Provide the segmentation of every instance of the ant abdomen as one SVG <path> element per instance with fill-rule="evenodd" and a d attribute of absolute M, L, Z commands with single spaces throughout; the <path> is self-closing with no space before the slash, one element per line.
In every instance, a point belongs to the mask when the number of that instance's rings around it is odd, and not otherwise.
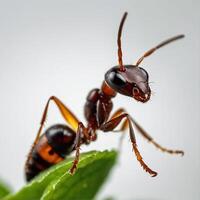
<path fill-rule="evenodd" d="M 70 154 L 73 150 L 74 142 L 76 135 L 76 133 L 71 129 L 68 126 L 60 124 L 57 124 L 52 126 L 45 131 L 45 132 L 40 138 L 37 144 L 35 145 L 29 160 L 28 161 L 26 168 L 25 174 L 26 176 L 26 180 L 29 181 L 34 177 L 40 172 L 61 161 L 65 158 L 66 155 Z"/>

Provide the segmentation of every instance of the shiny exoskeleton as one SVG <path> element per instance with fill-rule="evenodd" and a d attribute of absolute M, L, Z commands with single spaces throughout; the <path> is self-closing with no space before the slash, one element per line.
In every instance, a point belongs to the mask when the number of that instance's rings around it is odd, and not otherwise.
<path fill-rule="evenodd" d="M 63 160 L 67 154 L 68 155 L 73 149 L 73 145 L 75 137 L 75 133 L 72 129 L 65 125 L 59 124 L 55 125 L 54 125 L 46 130 L 44 134 L 40 137 L 40 139 L 33 149 L 32 154 L 30 158 L 27 163 L 26 173 L 26 177 L 27 181 L 31 180 L 32 178 L 40 172 L 49 167 Z"/>
<path fill-rule="evenodd" d="M 184 152 L 179 150 L 171 150 L 163 147 L 153 140 L 153 138 L 122 108 L 119 109 L 111 116 L 113 105 L 112 99 L 119 93 L 133 98 L 137 101 L 144 103 L 150 99 L 151 95 L 151 90 L 149 86 L 149 76 L 146 70 L 139 66 L 143 59 L 151 54 L 158 49 L 169 43 L 184 37 L 184 35 L 179 35 L 166 40 L 148 51 L 137 61 L 135 65 L 124 65 L 122 60 L 121 39 L 122 28 L 127 15 L 125 12 L 121 21 L 118 32 L 118 65 L 112 68 L 106 72 L 104 80 L 100 88 L 92 89 L 88 94 L 84 108 L 84 112 L 87 123 L 86 127 L 57 97 L 53 96 L 50 97 L 45 107 L 37 135 L 28 157 L 26 164 L 25 171 L 27 181 L 29 181 L 40 172 L 61 161 L 74 150 L 75 152 L 75 157 L 69 172 L 73 175 L 79 162 L 80 148 L 81 144 L 88 144 L 97 139 L 97 129 L 106 132 L 112 131 L 122 122 L 123 122 L 119 131 L 125 131 L 128 127 L 133 150 L 137 159 L 145 171 L 146 171 L 152 176 L 156 176 L 158 173 L 150 169 L 143 159 L 137 147 L 136 139 L 133 127 L 150 142 L 163 152 L 167 152 L 173 154 L 184 154 Z M 55 103 L 66 122 L 67 125 L 58 124 L 49 128 L 42 134 L 42 129 L 47 116 L 48 108 L 51 101 Z"/>

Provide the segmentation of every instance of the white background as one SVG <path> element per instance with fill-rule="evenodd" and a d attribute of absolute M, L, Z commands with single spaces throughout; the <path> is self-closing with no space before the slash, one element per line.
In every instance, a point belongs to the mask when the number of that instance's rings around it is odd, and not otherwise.
<path fill-rule="evenodd" d="M 157 150 L 137 134 L 138 146 L 146 162 L 160 174 L 156 178 L 152 178 L 142 170 L 135 158 L 127 134 L 119 161 L 108 181 L 99 194 L 98 199 L 112 195 L 115 199 L 164 200 L 190 199 L 195 200 L 200 199 L 200 154 L 200 136 L 199 129 L 200 97 L 199 82 L 200 60 L 200 16 L 199 12 L 200 4 L 198 0 L 185 1 L 181 0 L 167 1 L 156 0 L 146 1 L 108 1 L 104 0 L 98 1 L 35 1 L 9 0 L 0 2 L 0 119 L 1 124 L 0 139 L 0 176 L 8 182 L 16 190 L 24 185 L 23 169 L 26 156 L 35 137 L 46 101 L 51 95 L 55 95 L 61 99 L 83 120 L 83 107 L 87 93 L 94 87 L 100 87 L 104 77 L 104 73 L 111 67 L 117 64 L 117 48 L 116 41 L 118 26 L 123 13 L 127 10 L 129 14 L 124 28 L 122 41 L 124 58 L 125 63 L 132 64 L 147 50 L 167 38 L 182 33 L 186 34 L 186 38 L 161 49 L 141 64 L 149 73 L 151 85 L 154 94 L 147 104 L 138 103 L 132 99 L 119 95 L 114 100 L 115 110 L 119 107 L 125 107 L 132 116 L 137 119 L 158 142 L 167 147 L 183 149 L 186 153 L 184 157 L 167 155 Z M 119 134 L 98 132 L 99 139 L 92 145 L 82 148 L 83 152 L 93 149 L 103 150 L 117 147 L 119 139 Z M 54 123 L 63 122 L 56 107 L 52 104 L 46 127 Z"/>

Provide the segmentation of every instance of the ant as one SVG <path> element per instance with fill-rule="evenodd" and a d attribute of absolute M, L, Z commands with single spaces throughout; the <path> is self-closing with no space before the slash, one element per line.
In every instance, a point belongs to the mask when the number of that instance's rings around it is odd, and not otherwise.
<path fill-rule="evenodd" d="M 149 173 L 153 177 L 157 176 L 157 172 L 153 171 L 144 161 L 137 147 L 137 144 L 133 126 L 137 129 L 139 133 L 145 137 L 152 144 L 162 151 L 172 154 L 179 154 L 184 155 L 184 152 L 180 150 L 171 150 L 163 147 L 154 140 L 123 108 L 119 109 L 110 117 L 113 106 L 112 99 L 119 93 L 126 96 L 132 97 L 136 100 L 143 103 L 147 102 L 151 96 L 151 90 L 149 86 L 149 76 L 146 70 L 139 66 L 145 58 L 149 56 L 160 48 L 172 42 L 184 37 L 184 35 L 178 35 L 162 42 L 149 50 L 137 61 L 135 65 L 124 65 L 122 59 L 121 36 L 124 23 L 128 13 L 126 11 L 121 20 L 118 32 L 118 37 L 117 41 L 118 47 L 118 65 L 111 68 L 105 75 L 105 79 L 100 89 L 92 89 L 89 93 L 84 108 L 84 112 L 87 122 L 87 126 L 84 126 L 82 122 L 71 112 L 69 108 L 64 105 L 61 100 L 54 96 L 50 97 L 45 107 L 38 132 L 26 162 L 25 168 L 26 180 L 29 181 L 39 173 L 62 160 L 73 151 L 75 151 L 75 157 L 69 172 L 74 175 L 79 161 L 80 151 L 80 146 L 83 144 L 89 144 L 97 139 L 96 131 L 99 130 L 106 132 L 112 131 L 123 121 L 122 125 L 119 131 L 124 131 L 128 128 L 133 150 L 137 159 L 145 171 Z M 41 135 L 44 124 L 46 119 L 49 105 L 52 100 L 55 103 L 64 119 L 69 126 L 61 124 L 57 124 L 50 127 Z"/>

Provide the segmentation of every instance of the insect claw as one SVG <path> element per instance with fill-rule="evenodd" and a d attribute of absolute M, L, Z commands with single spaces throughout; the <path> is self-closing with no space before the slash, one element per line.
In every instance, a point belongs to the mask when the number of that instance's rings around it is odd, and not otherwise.
<path fill-rule="evenodd" d="M 159 174 L 156 172 L 152 172 L 154 173 L 151 175 L 151 177 L 155 177 Z"/>

